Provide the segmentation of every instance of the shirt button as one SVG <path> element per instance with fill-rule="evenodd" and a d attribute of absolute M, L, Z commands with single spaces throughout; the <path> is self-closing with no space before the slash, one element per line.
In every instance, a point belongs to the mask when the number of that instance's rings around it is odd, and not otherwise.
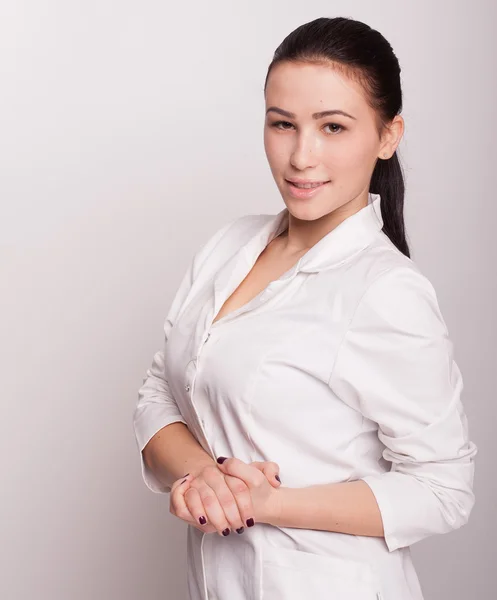
<path fill-rule="evenodd" d="M 190 385 L 187 384 L 185 387 L 185 389 L 188 393 L 190 390 Z"/>

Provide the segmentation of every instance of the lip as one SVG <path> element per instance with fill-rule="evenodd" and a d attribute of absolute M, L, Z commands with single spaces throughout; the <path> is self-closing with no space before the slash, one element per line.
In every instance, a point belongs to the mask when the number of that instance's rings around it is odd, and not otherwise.
<path fill-rule="evenodd" d="M 300 189 L 296 187 L 290 183 L 294 180 L 285 180 L 289 192 L 294 198 L 301 199 L 307 199 L 312 197 L 317 194 L 330 183 L 330 181 L 324 182 L 320 185 L 316 187 L 312 188 L 305 189 Z M 297 180 L 297 184 L 298 183 L 302 182 Z"/>
<path fill-rule="evenodd" d="M 318 183 L 326 183 L 330 180 L 315 180 L 305 179 L 296 177 L 294 178 L 286 178 L 286 181 L 299 184 Z"/>

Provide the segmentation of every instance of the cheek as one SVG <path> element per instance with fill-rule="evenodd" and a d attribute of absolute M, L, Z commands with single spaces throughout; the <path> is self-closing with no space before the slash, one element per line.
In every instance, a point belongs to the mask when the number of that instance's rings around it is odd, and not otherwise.
<path fill-rule="evenodd" d="M 277 167 L 285 162 L 287 155 L 286 145 L 283 139 L 276 136 L 266 129 L 264 130 L 264 146 L 267 158 L 269 163 L 272 168 Z"/>
<path fill-rule="evenodd" d="M 340 143 L 332 144 L 328 144 L 324 151 L 324 161 L 331 167 L 342 169 L 346 171 L 353 171 L 370 168 L 371 157 L 375 150 L 374 145 L 369 139 L 366 139 L 362 136 L 356 136 L 348 135 L 347 139 L 343 138 Z"/>
<path fill-rule="evenodd" d="M 268 132 L 267 128 L 264 128 L 264 133 L 263 137 L 264 143 L 264 148 L 267 155 L 269 159 L 272 153 L 271 142 L 271 137 Z"/>

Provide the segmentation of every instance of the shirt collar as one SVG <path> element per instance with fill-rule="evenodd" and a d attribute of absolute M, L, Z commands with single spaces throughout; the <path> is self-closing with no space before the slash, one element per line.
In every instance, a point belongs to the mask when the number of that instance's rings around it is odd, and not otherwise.
<path fill-rule="evenodd" d="M 322 238 L 304 254 L 287 274 L 288 278 L 298 271 L 307 272 L 318 272 L 337 265 L 368 246 L 378 231 L 382 229 L 383 223 L 381 208 L 381 198 L 379 194 L 368 193 L 368 204 L 357 212 L 347 218 Z M 286 207 L 281 211 L 273 216 L 263 227 L 258 238 L 264 247 L 277 236 L 288 228 L 289 212 Z"/>

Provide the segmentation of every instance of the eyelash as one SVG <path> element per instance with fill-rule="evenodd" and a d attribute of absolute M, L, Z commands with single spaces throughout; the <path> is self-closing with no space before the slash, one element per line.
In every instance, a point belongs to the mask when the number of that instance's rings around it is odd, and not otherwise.
<path fill-rule="evenodd" d="M 342 131 L 345 131 L 346 128 L 336 123 L 326 123 L 323 127 L 332 126 L 339 127 L 341 131 L 337 132 L 332 133 L 328 133 L 325 135 L 337 135 Z M 279 124 L 280 125 L 283 124 L 293 125 L 291 123 L 284 121 L 276 121 L 270 125 L 276 129 L 280 129 Z M 281 129 L 283 131 L 288 130 L 286 129 Z"/>

